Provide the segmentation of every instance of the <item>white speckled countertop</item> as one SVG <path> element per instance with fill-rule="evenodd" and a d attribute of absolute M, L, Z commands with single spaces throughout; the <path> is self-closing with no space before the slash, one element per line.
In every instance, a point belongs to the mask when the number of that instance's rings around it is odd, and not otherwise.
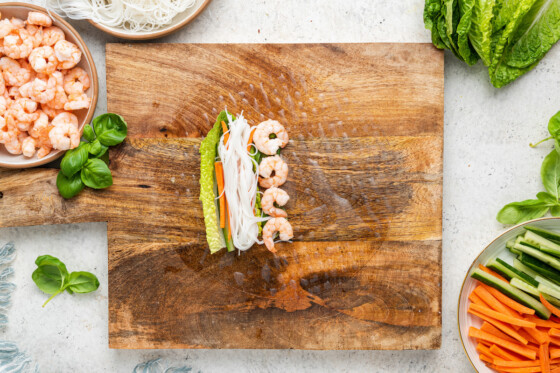
<path fill-rule="evenodd" d="M 39 363 L 42 372 L 130 372 L 137 363 L 156 357 L 164 357 L 174 364 L 192 366 L 194 372 L 404 372 L 471 372 L 472 368 L 463 353 L 457 330 L 456 312 L 458 295 L 465 271 L 484 246 L 505 228 L 495 221 L 496 212 L 507 202 L 533 197 L 541 189 L 539 171 L 542 158 L 550 151 L 551 143 L 532 150 L 527 143 L 545 137 L 547 120 L 559 110 L 560 46 L 556 46 L 534 71 L 504 89 L 496 90 L 488 82 L 486 69 L 480 65 L 470 68 L 446 54 L 445 73 L 445 125 L 443 227 L 443 313 L 442 349 L 435 351 L 344 351 L 242 350 L 109 350 L 108 345 L 107 276 L 107 241 L 105 224 L 88 224 L 41 227 L 0 229 L 0 242 L 15 241 L 18 255 L 15 264 L 17 288 L 9 315 L 10 325 L 0 338 L 14 340 Z M 422 23 L 423 0 L 400 2 L 385 0 L 214 0 L 197 20 L 175 34 L 154 42 L 272 42 L 429 42 L 430 38 Z M 97 293 L 73 297 L 62 295 L 49 304 L 45 310 L 40 307 L 45 298 L 30 279 L 36 255 L 50 253 L 63 259 L 70 269 L 90 270 L 98 275 L 102 285 Z M 100 95 L 97 111 L 102 114 L 106 109 L 104 43 L 116 41 L 85 22 L 74 22 L 92 51 L 100 76 Z"/>

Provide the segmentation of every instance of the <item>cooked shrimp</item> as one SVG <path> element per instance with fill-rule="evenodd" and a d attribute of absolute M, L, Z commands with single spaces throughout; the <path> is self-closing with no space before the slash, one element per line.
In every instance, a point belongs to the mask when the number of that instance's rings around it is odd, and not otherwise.
<path fill-rule="evenodd" d="M 65 105 L 68 101 L 68 98 L 62 86 L 58 84 L 55 88 L 55 94 L 54 99 L 53 99 L 47 103 L 48 106 L 54 109 L 63 109 Z"/>
<path fill-rule="evenodd" d="M 22 98 L 22 96 L 17 86 L 12 86 L 6 91 L 6 95 L 12 100 L 16 100 L 17 99 Z"/>
<path fill-rule="evenodd" d="M 261 200 L 262 208 L 263 212 L 273 217 L 287 217 L 286 211 L 275 206 L 275 202 L 278 206 L 282 206 L 286 205 L 289 199 L 289 196 L 286 191 L 276 187 L 271 187 L 265 191 Z"/>
<path fill-rule="evenodd" d="M 56 70 L 59 62 L 52 47 L 46 46 L 34 48 L 29 57 L 29 62 L 34 70 L 39 73 L 52 74 Z"/>
<path fill-rule="evenodd" d="M 85 109 L 89 108 L 90 104 L 90 100 L 85 93 L 81 93 L 79 94 L 72 94 L 68 96 L 68 101 L 64 106 L 64 110 L 74 111 L 75 110 Z"/>
<path fill-rule="evenodd" d="M 267 157 L 263 159 L 259 166 L 259 185 L 265 188 L 269 188 L 274 186 L 278 187 L 285 183 L 288 175 L 288 166 L 283 160 L 280 156 L 276 155 L 275 156 Z M 274 171 L 274 176 L 271 175 Z"/>
<path fill-rule="evenodd" d="M 22 144 L 20 139 L 20 135 L 21 133 L 16 132 L 12 132 L 5 140 L 4 145 L 7 151 L 12 154 L 17 155 L 21 154 L 22 152 Z"/>
<path fill-rule="evenodd" d="M 4 94 L 6 90 L 6 86 L 4 78 L 2 73 L 0 71 L 0 95 L 2 95 Z"/>
<path fill-rule="evenodd" d="M 37 158 L 39 159 L 43 158 L 50 153 L 52 149 L 52 145 L 48 145 L 44 144 L 45 145 L 40 146 L 38 151 L 37 152 Z"/>
<path fill-rule="evenodd" d="M 59 28 L 55 26 L 51 26 L 43 29 L 43 34 L 42 45 L 51 47 L 55 45 L 58 41 L 65 40 L 65 35 L 63 31 Z"/>
<path fill-rule="evenodd" d="M 60 63 L 58 67 L 61 69 L 70 69 L 76 66 L 79 62 L 81 58 L 82 53 L 78 46 L 66 40 L 62 40 L 55 43 L 54 50 L 56 57 Z"/>
<path fill-rule="evenodd" d="M 26 30 L 29 34 L 32 39 L 33 43 L 33 47 L 35 48 L 39 47 L 42 43 L 44 32 L 42 27 L 30 24 L 26 25 Z"/>
<path fill-rule="evenodd" d="M 56 78 L 52 76 L 47 80 L 49 81 L 37 78 L 32 82 L 28 83 L 20 88 L 20 93 L 25 86 L 27 91 L 27 85 L 30 84 L 28 92 L 22 92 L 25 98 L 25 93 L 29 93 L 28 97 L 29 97 L 38 103 L 45 104 L 50 101 L 54 99 L 56 91 Z"/>
<path fill-rule="evenodd" d="M 48 117 L 48 118 L 52 120 L 54 118 L 58 115 L 64 112 L 64 110 L 60 109 L 56 109 L 51 107 L 47 104 L 41 104 L 41 109 Z"/>
<path fill-rule="evenodd" d="M 288 134 L 284 127 L 277 121 L 273 120 L 268 120 L 257 125 L 253 138 L 254 143 L 258 150 L 263 153 L 269 155 L 273 155 L 277 153 L 278 149 L 287 146 L 289 139 Z M 274 134 L 276 138 L 271 138 L 269 137 Z"/>
<path fill-rule="evenodd" d="M 8 113 L 12 115 L 19 123 L 23 122 L 28 123 L 27 126 L 30 126 L 31 122 L 32 122 L 38 119 L 39 115 L 36 111 L 37 109 L 37 102 L 27 98 L 18 98 L 10 107 Z M 21 126 L 26 126 L 22 124 Z M 20 126 L 18 123 L 18 127 Z"/>
<path fill-rule="evenodd" d="M 29 82 L 30 81 L 32 81 L 38 74 L 35 72 L 30 64 L 27 59 L 20 59 L 16 61 L 20 64 L 20 65 L 22 69 L 24 69 L 29 72 L 30 76 Z"/>
<path fill-rule="evenodd" d="M 10 20 L 11 24 L 13 25 L 14 29 L 21 29 L 25 28 L 25 21 L 24 21 L 21 19 L 12 17 Z"/>
<path fill-rule="evenodd" d="M 21 145 L 22 145 L 22 152 L 25 157 L 31 157 L 35 155 L 36 149 L 36 141 L 33 137 L 29 136 L 25 138 L 24 138 Z"/>
<path fill-rule="evenodd" d="M 25 29 L 20 29 L 16 32 L 8 35 L 4 37 L 4 54 L 9 57 L 15 59 L 19 59 L 28 57 L 32 51 L 34 46 L 33 39 Z"/>
<path fill-rule="evenodd" d="M 5 19 L 0 21 L 0 38 L 3 38 L 11 33 L 14 29 L 14 25 L 7 19 Z"/>
<path fill-rule="evenodd" d="M 39 12 L 29 12 L 28 14 L 27 23 L 29 24 L 43 26 L 48 27 L 52 25 L 52 19 L 47 15 L 43 13 Z"/>
<path fill-rule="evenodd" d="M 52 144 L 53 148 L 61 150 L 66 150 L 75 148 L 79 145 L 80 141 L 80 133 L 78 127 L 68 122 L 61 122 L 53 127 L 49 133 L 49 138 Z"/>
<path fill-rule="evenodd" d="M 9 102 L 7 98 L 3 96 L 0 96 L 0 117 L 3 117 L 5 114 L 11 103 L 12 102 Z"/>
<path fill-rule="evenodd" d="M 21 67 L 17 60 L 7 57 L 2 57 L 0 60 L 0 65 L 6 85 L 15 87 L 19 87 L 26 83 L 30 80 L 31 76 L 30 72 L 24 68 Z"/>
<path fill-rule="evenodd" d="M 80 94 L 86 91 L 90 86 L 90 79 L 86 71 L 79 67 L 76 67 L 72 69 L 67 71 L 64 76 L 64 90 L 69 94 Z"/>
<path fill-rule="evenodd" d="M 38 118 L 34 121 L 32 126 L 29 130 L 29 135 L 36 139 L 41 139 L 48 138 L 49 123 L 49 119 L 47 115 L 41 110 L 37 110 Z"/>
<path fill-rule="evenodd" d="M 293 230 L 291 224 L 283 217 L 271 218 L 273 219 L 268 220 L 263 229 L 262 236 L 267 249 L 273 253 L 276 253 L 276 250 L 274 246 L 274 237 L 277 232 L 279 233 L 279 237 L 281 241 L 288 241 L 293 238 Z"/>

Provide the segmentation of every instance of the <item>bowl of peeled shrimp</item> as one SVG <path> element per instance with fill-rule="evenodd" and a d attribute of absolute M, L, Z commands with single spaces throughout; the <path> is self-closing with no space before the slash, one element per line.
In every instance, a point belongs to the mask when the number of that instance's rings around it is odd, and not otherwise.
<path fill-rule="evenodd" d="M 91 54 L 83 40 L 71 25 L 55 14 L 48 14 L 44 8 L 26 3 L 0 3 L 0 167 L 13 168 L 35 167 L 52 161 L 63 155 L 65 151 L 75 148 L 79 145 L 83 127 L 92 120 L 98 95 L 98 82 L 96 69 Z"/>

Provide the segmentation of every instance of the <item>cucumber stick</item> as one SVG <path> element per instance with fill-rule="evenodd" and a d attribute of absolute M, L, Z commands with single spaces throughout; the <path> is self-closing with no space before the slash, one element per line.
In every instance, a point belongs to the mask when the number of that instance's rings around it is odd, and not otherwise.
<path fill-rule="evenodd" d="M 560 307 L 560 299 L 555 298 L 547 294 L 543 293 L 540 294 L 550 303 L 554 306 L 556 307 Z"/>
<path fill-rule="evenodd" d="M 471 274 L 472 277 L 498 290 L 507 296 L 524 305 L 535 310 L 536 314 L 543 319 L 549 319 L 551 312 L 538 301 L 528 294 L 516 288 L 504 281 L 477 268 Z M 530 287 L 531 286 L 518 279 L 517 281 Z"/>
<path fill-rule="evenodd" d="M 501 274 L 509 280 L 513 278 L 517 278 L 537 288 L 538 283 L 535 279 L 528 275 L 516 269 L 510 265 L 499 258 L 496 258 L 487 263 L 487 267 Z"/>
<path fill-rule="evenodd" d="M 524 226 L 525 229 L 534 233 L 557 244 L 560 244 L 560 234 L 537 227 L 533 226 Z"/>
<path fill-rule="evenodd" d="M 524 253 L 522 253 L 518 258 L 522 263 L 544 277 L 560 285 L 560 272 L 554 268 L 543 262 L 535 258 Z"/>
<path fill-rule="evenodd" d="M 560 245 L 557 244 L 531 231 L 527 231 L 524 236 L 524 241 L 536 247 L 545 252 L 558 257 L 560 256 Z"/>
<path fill-rule="evenodd" d="M 560 294 L 560 286 L 545 278 L 541 276 L 536 276 L 536 278 L 535 279 L 539 282 L 537 283 L 542 284 L 547 287 L 556 291 Z"/>
<path fill-rule="evenodd" d="M 539 260 L 560 271 L 560 260 L 557 258 L 544 252 L 529 246 L 522 244 L 524 243 L 519 243 L 514 246 L 514 248 Z M 526 232 L 529 233 L 531 232 Z"/>
<path fill-rule="evenodd" d="M 560 298 L 560 291 L 559 291 L 548 286 L 543 283 L 540 283 L 538 287 L 538 291 L 556 298 Z"/>
<path fill-rule="evenodd" d="M 516 288 L 522 290 L 527 293 L 538 298 L 540 293 L 539 292 L 538 288 L 528 284 L 527 283 L 516 278 L 513 278 L 510 282 L 511 285 Z"/>
<path fill-rule="evenodd" d="M 516 257 L 513 262 L 513 267 L 520 271 L 521 271 L 534 279 L 539 275 L 536 271 L 533 270 L 529 267 L 524 264 L 518 259 Z"/>

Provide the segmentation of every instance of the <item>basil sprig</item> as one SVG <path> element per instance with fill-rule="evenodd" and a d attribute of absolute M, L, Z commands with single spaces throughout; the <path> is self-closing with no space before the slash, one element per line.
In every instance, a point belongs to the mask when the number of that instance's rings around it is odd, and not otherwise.
<path fill-rule="evenodd" d="M 77 148 L 67 151 L 61 162 L 61 168 L 56 182 L 60 195 L 67 199 L 74 197 L 82 191 L 85 186 L 96 189 L 102 189 L 111 186 L 113 182 L 111 173 L 108 167 L 108 155 L 107 151 L 110 146 L 114 146 L 120 144 L 127 137 L 127 124 L 121 116 L 113 113 L 109 113 L 96 117 L 93 121 L 93 126 L 87 125 L 84 127 L 83 134 L 84 139 Z"/>
<path fill-rule="evenodd" d="M 550 211 L 551 215 L 556 216 L 560 216 L 560 111 L 549 120 L 548 128 L 550 136 L 531 146 L 533 147 L 545 141 L 554 139 L 555 143 L 555 149 L 550 152 L 543 160 L 541 168 L 541 179 L 546 192 L 540 192 L 536 194 L 537 199 L 531 199 L 508 204 L 501 209 L 497 216 L 497 220 L 504 224 L 516 224 L 541 217 Z"/>
<path fill-rule="evenodd" d="M 32 279 L 41 291 L 47 294 L 51 295 L 43 305 L 43 307 L 56 296 L 66 290 L 69 294 L 78 293 L 87 293 L 95 291 L 99 286 L 99 282 L 97 278 L 94 274 L 87 272 L 73 272 L 69 273 L 64 263 L 57 258 L 49 255 L 38 256 L 35 262 L 37 268 L 32 274 Z"/>

